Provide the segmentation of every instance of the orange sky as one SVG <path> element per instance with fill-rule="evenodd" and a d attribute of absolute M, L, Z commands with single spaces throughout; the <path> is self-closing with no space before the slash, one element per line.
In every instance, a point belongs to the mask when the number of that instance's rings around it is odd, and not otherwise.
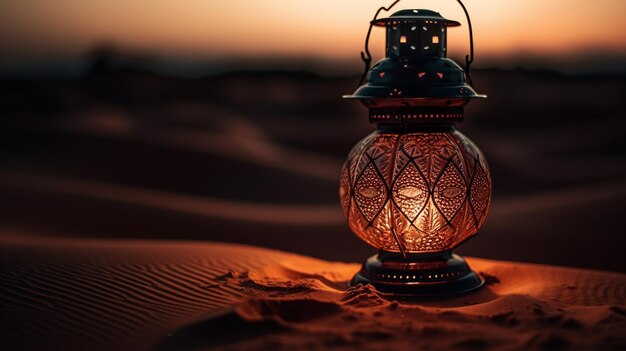
<path fill-rule="evenodd" d="M 243 55 L 248 56 L 277 54 L 340 60 L 358 58 L 369 20 L 379 6 L 388 5 L 392 1 L 354 0 L 180 0 L 58 0 L 52 1 L 30 0 L 0 1 L 0 48 L 5 60 L 19 60 L 31 57 L 62 57 L 82 55 L 97 43 L 108 42 L 130 50 L 145 51 L 160 55 L 205 58 Z M 465 0 L 473 21 L 477 57 L 503 57 L 521 52 L 549 56 L 566 52 L 596 50 L 600 54 L 608 52 L 626 53 L 626 0 Z M 461 56 L 467 48 L 467 29 L 462 11 L 454 0 L 405 1 L 399 3 L 393 11 L 405 8 L 428 8 L 438 11 L 446 17 L 460 21 L 465 26 L 450 30 L 449 53 Z M 373 48 L 382 48 L 382 29 L 374 34 Z"/>

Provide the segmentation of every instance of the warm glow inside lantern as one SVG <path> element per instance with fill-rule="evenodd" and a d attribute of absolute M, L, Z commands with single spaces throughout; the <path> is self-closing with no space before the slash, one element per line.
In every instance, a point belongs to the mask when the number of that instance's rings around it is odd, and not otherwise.
<path fill-rule="evenodd" d="M 449 251 L 477 233 L 489 210 L 491 195 L 490 173 L 482 153 L 469 139 L 455 129 L 455 124 L 463 119 L 463 107 L 473 98 L 482 98 L 467 83 L 472 55 L 467 56 L 465 70 L 446 56 L 446 36 L 448 27 L 461 25 L 429 10 L 404 10 L 382 19 L 374 18 L 370 26 L 385 26 L 387 33 L 385 58 L 369 68 L 368 33 L 363 58 L 366 62 L 365 84 L 359 87 L 355 93 L 345 97 L 360 99 L 369 109 L 370 122 L 377 124 L 377 130 L 358 143 L 349 154 L 342 171 L 340 190 L 341 203 L 351 231 L 380 252 L 371 257 L 353 279 L 352 284 L 370 283 L 383 292 L 403 295 L 434 296 L 469 292 L 484 284 L 460 256 Z M 470 22 L 470 46 L 473 51 Z"/>

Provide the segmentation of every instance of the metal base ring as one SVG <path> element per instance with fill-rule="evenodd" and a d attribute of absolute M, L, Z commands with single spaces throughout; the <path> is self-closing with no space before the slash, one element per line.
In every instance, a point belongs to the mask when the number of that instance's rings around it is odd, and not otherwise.
<path fill-rule="evenodd" d="M 449 251 L 434 253 L 409 254 L 405 257 L 398 253 L 381 251 L 376 255 L 372 256 L 364 263 L 361 269 L 350 282 L 350 287 L 359 284 L 372 284 L 380 293 L 398 296 L 425 297 L 439 297 L 454 296 L 468 293 L 478 289 L 484 284 L 484 280 L 472 270 L 462 257 Z"/>

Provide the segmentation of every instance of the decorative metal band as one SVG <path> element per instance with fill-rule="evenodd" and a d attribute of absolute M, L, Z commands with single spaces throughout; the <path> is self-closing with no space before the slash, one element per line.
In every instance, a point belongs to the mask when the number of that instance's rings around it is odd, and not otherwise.
<path fill-rule="evenodd" d="M 439 272 L 435 273 L 419 271 L 400 271 L 392 273 L 384 272 L 385 273 L 370 272 L 372 273 L 361 271 L 360 273 L 371 280 L 376 281 L 383 282 L 387 284 L 399 283 L 426 282 L 431 282 L 448 281 L 457 279 L 463 275 L 470 273 L 469 269 L 467 272 L 458 271 L 444 272 Z"/>
<path fill-rule="evenodd" d="M 371 123 L 409 124 L 414 123 L 440 123 L 459 122 L 463 120 L 464 115 L 463 108 L 458 107 L 448 108 L 437 107 L 431 108 L 423 108 L 371 108 L 369 111 L 369 119 Z"/>

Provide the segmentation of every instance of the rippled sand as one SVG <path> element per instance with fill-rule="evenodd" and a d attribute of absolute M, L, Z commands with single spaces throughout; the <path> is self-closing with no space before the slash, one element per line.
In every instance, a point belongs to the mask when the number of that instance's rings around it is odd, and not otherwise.
<path fill-rule="evenodd" d="M 621 274 L 469 258 L 470 265 L 487 279 L 489 285 L 473 294 L 446 300 L 394 301 L 381 295 L 370 286 L 358 286 L 348 289 L 346 283 L 358 269 L 360 265 L 324 261 L 290 253 L 248 246 L 216 243 L 147 241 L 57 240 L 8 236 L 3 238 L 2 272 L 2 340 L 11 349 L 90 350 L 197 350 L 209 348 L 234 350 L 301 349 L 375 350 L 392 348 L 400 350 L 420 349 L 515 350 L 623 350 L 626 345 L 626 276 Z"/>

